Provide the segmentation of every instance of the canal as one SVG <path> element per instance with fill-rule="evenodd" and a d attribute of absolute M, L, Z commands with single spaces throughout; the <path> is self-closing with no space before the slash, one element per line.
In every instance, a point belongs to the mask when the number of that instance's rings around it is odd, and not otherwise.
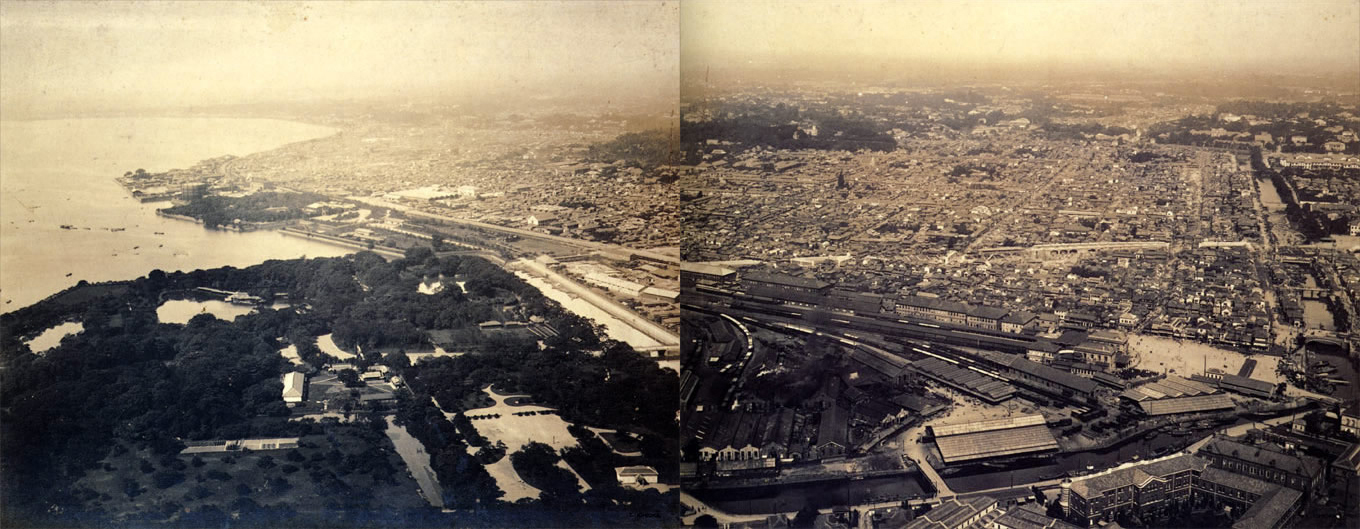
<path fill-rule="evenodd" d="M 1360 399 L 1360 373 L 1357 369 L 1357 365 L 1348 357 L 1343 349 L 1335 345 L 1315 343 L 1309 343 L 1305 347 L 1311 361 L 1324 360 L 1337 370 L 1326 376 L 1334 380 L 1346 381 L 1335 385 L 1336 390 L 1330 395 L 1345 402 Z"/>
<path fill-rule="evenodd" d="M 774 485 L 740 488 L 727 488 L 716 490 L 685 490 L 691 495 L 716 509 L 733 514 L 754 514 L 797 511 L 805 506 L 821 509 L 839 505 L 851 505 L 899 500 L 928 495 L 928 487 L 923 484 L 924 479 L 917 471 L 907 474 L 857 480 L 846 479 L 787 485 Z"/>

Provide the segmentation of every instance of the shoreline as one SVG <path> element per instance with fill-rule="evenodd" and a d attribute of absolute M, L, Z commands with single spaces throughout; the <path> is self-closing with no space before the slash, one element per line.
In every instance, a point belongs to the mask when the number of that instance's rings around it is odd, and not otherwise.
<path fill-rule="evenodd" d="M 201 119 L 224 120 L 256 120 L 286 122 L 296 123 L 311 126 L 334 129 L 333 133 L 312 139 L 328 138 L 344 131 L 334 124 L 315 122 L 299 116 L 244 116 L 228 114 L 186 115 L 165 114 L 157 112 L 150 115 L 144 114 L 135 114 L 87 115 L 7 118 L 0 121 L 0 123 L 35 123 L 65 121 L 96 120 L 116 120 Z M 307 140 L 301 140 L 261 151 L 256 151 L 242 156 L 264 152 Z"/>
<path fill-rule="evenodd" d="M 534 261 L 527 259 L 522 259 L 507 264 L 507 270 L 511 265 L 532 275 L 546 279 L 549 283 L 560 287 L 584 301 L 598 308 L 628 326 L 640 332 L 657 343 L 658 347 L 650 347 L 642 349 L 660 349 L 664 351 L 673 348 L 678 349 L 680 342 L 679 336 L 672 333 L 615 301 L 598 294 Z"/>
<path fill-rule="evenodd" d="M 388 258 L 402 258 L 406 255 L 393 248 L 377 247 L 369 248 L 365 245 L 337 237 L 300 230 L 287 225 L 277 229 L 265 230 L 279 233 L 285 236 L 299 238 L 343 248 L 352 249 L 356 251 L 370 251 Z"/>
<path fill-rule="evenodd" d="M 634 347 L 639 353 L 644 355 L 654 351 L 662 353 L 656 360 L 663 360 L 673 357 L 669 353 L 673 350 L 678 351 L 680 338 L 621 305 L 612 306 L 617 303 L 592 292 L 580 294 L 575 291 L 585 288 L 568 280 L 571 285 L 565 285 L 550 276 L 538 275 L 545 278 L 549 283 L 560 287 L 618 320 L 622 323 L 653 340 L 658 345 L 646 347 Z M 333 236 L 304 231 L 287 225 L 287 227 L 260 231 L 277 232 L 286 237 L 297 238 L 355 251 L 370 251 L 389 259 L 405 257 L 403 253 L 393 248 L 379 247 L 370 248 L 360 243 Z M 516 267 L 514 262 L 499 262 L 488 258 L 488 260 L 505 270 L 513 272 Z M 202 223 L 190 217 L 162 214 L 162 216 L 185 222 Z M 651 324 L 651 330 L 633 322 L 635 320 Z M 623 317 L 615 313 L 619 311 L 626 312 Z"/>

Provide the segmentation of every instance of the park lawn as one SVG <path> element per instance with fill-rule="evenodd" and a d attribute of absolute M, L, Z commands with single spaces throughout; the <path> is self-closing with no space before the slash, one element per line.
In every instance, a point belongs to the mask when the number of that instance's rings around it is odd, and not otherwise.
<path fill-rule="evenodd" d="M 577 444 L 575 437 L 567 430 L 568 423 L 554 413 L 537 413 L 533 415 L 514 415 L 518 412 L 552 412 L 551 408 L 535 405 L 516 406 L 509 403 L 511 399 L 522 401 L 513 395 L 502 395 L 487 387 L 480 394 L 492 400 L 495 405 L 477 409 L 477 416 L 500 414 L 498 418 L 473 420 L 472 424 L 480 434 L 488 439 L 491 444 L 503 442 L 507 449 L 507 456 L 486 468 L 496 480 L 499 487 L 506 493 L 505 501 L 514 501 L 522 497 L 537 497 L 539 490 L 527 484 L 523 483 L 511 464 L 509 456 L 531 442 L 547 444 L 557 451 Z M 589 490 L 590 486 L 577 472 L 564 462 L 559 462 L 558 466 L 575 473 L 582 490 Z"/>

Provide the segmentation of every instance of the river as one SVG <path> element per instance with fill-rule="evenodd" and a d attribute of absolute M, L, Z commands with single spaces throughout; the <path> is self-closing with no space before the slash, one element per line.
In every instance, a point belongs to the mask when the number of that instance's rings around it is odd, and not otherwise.
<path fill-rule="evenodd" d="M 156 269 L 168 271 L 251 265 L 271 259 L 344 255 L 353 251 L 270 232 L 239 233 L 208 230 L 199 225 L 155 216 L 155 209 L 166 203 L 139 203 L 113 179 L 139 167 L 152 172 L 189 167 L 202 160 L 229 154 L 244 155 L 335 133 L 331 128 L 277 120 L 200 118 L 114 118 L 0 122 L 0 313 L 16 310 L 84 280 L 92 282 L 133 279 Z"/>

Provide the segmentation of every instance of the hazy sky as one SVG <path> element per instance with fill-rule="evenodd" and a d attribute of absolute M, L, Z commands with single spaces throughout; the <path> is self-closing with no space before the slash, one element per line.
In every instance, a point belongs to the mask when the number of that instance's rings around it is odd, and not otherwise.
<path fill-rule="evenodd" d="M 479 91 L 524 88 L 585 80 L 622 83 L 631 91 L 676 91 L 680 8 L 674 2 L 446 2 L 182 3 L 162 2 L 84 3 L 62 2 L 0 2 L 0 108 L 21 111 L 97 101 L 109 106 L 193 105 L 326 96 L 366 96 L 399 94 L 431 87 Z"/>
<path fill-rule="evenodd" d="M 1193 70 L 1203 72 L 1279 69 L 1289 71 L 1317 68 L 1343 68 L 1360 75 L 1360 0 L 1317 1 L 1203 0 L 1146 1 L 1038 1 L 784 2 L 685 1 L 682 5 L 682 65 L 685 69 L 750 65 L 795 66 L 809 61 L 858 59 L 905 65 L 933 61 L 989 65 L 1020 64 L 1094 66 L 1113 69 Z"/>
<path fill-rule="evenodd" d="M 65 109 L 200 105 L 319 98 L 384 96 L 444 92 L 547 94 L 588 83 L 590 93 L 665 96 L 677 93 L 678 67 L 800 66 L 814 64 L 870 66 L 890 71 L 933 63 L 961 64 L 976 70 L 1014 65 L 1184 71 L 1207 75 L 1243 71 L 1293 73 L 1328 70 L 1360 76 L 1360 0 L 1312 1 L 1084 1 L 726 2 L 685 0 L 678 2 L 318 2 L 312 3 L 0 2 L 0 110 L 10 115 Z"/>

